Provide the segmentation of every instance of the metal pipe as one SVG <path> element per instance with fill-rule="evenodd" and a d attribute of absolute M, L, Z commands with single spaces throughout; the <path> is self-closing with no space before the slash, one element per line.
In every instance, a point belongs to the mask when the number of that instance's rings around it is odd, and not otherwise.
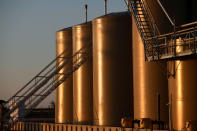
<path fill-rule="evenodd" d="M 158 93 L 158 121 L 160 121 L 160 93 Z"/>
<path fill-rule="evenodd" d="M 86 4 L 84 5 L 85 9 L 85 22 L 87 22 L 87 11 L 88 5 Z"/>
<path fill-rule="evenodd" d="M 107 0 L 104 0 L 104 13 L 106 16 L 107 12 Z"/>
<path fill-rule="evenodd" d="M 185 24 L 180 26 L 182 28 L 189 26 L 196 25 L 197 23 L 197 21 L 194 22 Z"/>
<path fill-rule="evenodd" d="M 172 20 L 163 6 L 160 1 L 161 0 L 157 0 L 158 3 L 162 9 L 165 14 L 172 25 L 173 26 L 175 26 L 175 24 Z"/>
<path fill-rule="evenodd" d="M 181 35 L 182 35 L 189 32 L 190 30 L 193 31 L 195 27 L 196 29 L 197 27 L 197 26 L 189 28 L 188 28 L 178 31 L 176 31 L 176 34 Z M 150 40 L 154 38 L 162 39 L 160 38 L 165 37 L 169 37 L 169 36 L 174 34 L 174 32 L 170 32 L 172 33 L 169 33 L 157 36 L 145 39 L 148 40 Z"/>
<path fill-rule="evenodd" d="M 172 131 L 173 131 L 172 118 L 172 94 L 170 94 L 170 98 L 169 107 L 169 119 L 170 123 L 169 130 Z"/>

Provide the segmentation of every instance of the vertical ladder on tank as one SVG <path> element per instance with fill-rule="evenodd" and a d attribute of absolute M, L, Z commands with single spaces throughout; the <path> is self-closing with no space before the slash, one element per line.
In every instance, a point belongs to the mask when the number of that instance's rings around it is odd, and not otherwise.
<path fill-rule="evenodd" d="M 65 58 L 65 52 L 62 53 L 58 56 L 50 63 L 39 73 L 31 80 L 11 97 L 5 105 L 3 106 L 10 110 L 9 111 L 5 113 L 3 117 L 4 123 L 7 123 L 6 128 L 8 131 L 18 120 L 23 120 L 24 116 L 31 112 L 31 109 L 35 107 L 54 91 L 57 87 L 63 83 L 68 77 L 72 76 L 72 73 L 78 69 L 83 63 L 85 63 L 90 56 L 88 55 L 90 54 L 88 49 L 93 47 L 90 45 L 86 45 L 88 46 L 83 47 L 79 50 L 73 55 L 69 57 Z M 70 64 L 72 61 L 73 67 L 74 68 L 72 68 L 66 72 L 60 73 L 63 67 L 64 67 Z M 25 112 L 19 116 L 18 114 L 20 111 L 20 109 L 28 109 L 28 112 Z M 55 62 L 59 59 L 58 63 Z"/>
<path fill-rule="evenodd" d="M 160 34 L 159 30 L 158 29 L 154 19 L 152 15 L 152 13 L 146 0 L 128 0 L 128 5 L 129 9 L 132 13 L 134 18 L 139 32 L 141 37 L 144 44 L 145 59 L 146 61 L 151 58 L 153 61 L 155 56 L 159 58 L 159 51 L 156 45 L 158 45 L 158 42 L 155 36 Z"/>

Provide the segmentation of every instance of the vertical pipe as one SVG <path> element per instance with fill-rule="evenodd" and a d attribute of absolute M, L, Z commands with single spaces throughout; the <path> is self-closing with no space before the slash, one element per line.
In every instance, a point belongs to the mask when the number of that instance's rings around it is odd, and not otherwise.
<path fill-rule="evenodd" d="M 106 16 L 107 12 L 107 0 L 104 0 L 104 13 Z"/>
<path fill-rule="evenodd" d="M 87 11 L 88 5 L 86 4 L 84 5 L 85 9 L 85 22 L 87 22 Z"/>
<path fill-rule="evenodd" d="M 160 121 L 160 93 L 158 93 L 158 121 Z"/>
<path fill-rule="evenodd" d="M 170 131 L 172 131 L 172 126 L 173 128 L 172 123 L 172 94 L 170 94 L 170 100 L 169 104 L 170 102 L 169 107 L 169 116 L 170 126 L 169 127 Z"/>

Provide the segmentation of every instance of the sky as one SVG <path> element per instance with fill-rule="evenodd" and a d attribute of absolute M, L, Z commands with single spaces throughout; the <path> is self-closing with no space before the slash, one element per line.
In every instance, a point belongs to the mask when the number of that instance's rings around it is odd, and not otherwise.
<path fill-rule="evenodd" d="M 88 5 L 88 20 L 91 20 L 104 14 L 104 0 L 0 0 L 0 99 L 6 100 L 14 94 L 18 90 L 24 85 L 32 78 L 43 68 L 51 61 L 55 58 L 55 32 L 63 28 L 64 28 L 79 24 L 84 22 L 84 4 L 87 3 Z M 108 0 L 108 13 L 113 12 L 125 11 L 126 7 L 124 1 L 125 0 Z M 54 93 L 46 99 L 40 107 L 47 107 L 50 102 L 54 100 Z"/>

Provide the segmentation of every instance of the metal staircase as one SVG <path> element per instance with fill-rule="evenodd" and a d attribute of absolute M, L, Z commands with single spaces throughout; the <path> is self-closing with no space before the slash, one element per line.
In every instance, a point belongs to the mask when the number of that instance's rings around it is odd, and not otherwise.
<path fill-rule="evenodd" d="M 152 13 L 150 9 L 146 0 L 131 0 L 127 2 L 129 3 L 128 4 L 129 8 L 132 13 L 136 23 L 138 29 L 144 44 L 145 60 L 149 60 L 147 58 L 151 57 L 149 56 L 155 56 L 151 58 L 153 59 L 154 61 L 155 57 L 159 57 L 159 55 L 157 53 L 157 49 L 156 47 L 158 43 L 157 42 L 157 38 L 154 36 L 160 35 L 160 33 L 158 29 L 154 19 L 152 15 Z"/>
<path fill-rule="evenodd" d="M 69 57 L 64 57 L 68 55 L 65 55 L 66 52 L 64 52 L 59 55 L 31 80 L 14 95 L 10 98 L 4 106 L 5 107 L 9 110 L 4 114 L 3 119 L 4 124 L 6 129 L 8 130 L 18 121 L 24 120 L 24 116 L 30 112 L 32 108 L 34 108 L 48 96 L 61 84 L 69 77 L 73 75 L 71 74 L 78 69 L 83 63 L 85 63 L 88 58 L 92 56 L 89 55 L 90 48 L 93 48 L 89 45 L 84 47 L 77 51 L 74 55 Z M 71 63 L 73 64 L 73 68 L 69 70 L 67 70 L 67 72 L 60 73 L 63 68 Z M 27 113 L 27 110 L 24 109 L 29 109 Z M 57 62 L 58 59 L 58 64 Z"/>
<path fill-rule="evenodd" d="M 179 27 L 175 27 L 175 24 L 169 16 L 167 12 L 160 1 L 161 0 L 157 0 L 158 5 L 159 5 L 165 14 L 174 29 L 174 32 L 168 34 L 160 35 L 159 29 L 158 28 L 156 24 L 150 8 L 148 4 L 147 0 L 124 0 L 127 5 L 129 10 L 132 14 L 134 18 L 139 32 L 143 42 L 144 46 L 145 60 L 148 61 L 169 60 L 180 59 L 184 57 L 196 55 L 197 51 L 196 52 L 197 44 L 197 22 L 190 23 Z"/>

